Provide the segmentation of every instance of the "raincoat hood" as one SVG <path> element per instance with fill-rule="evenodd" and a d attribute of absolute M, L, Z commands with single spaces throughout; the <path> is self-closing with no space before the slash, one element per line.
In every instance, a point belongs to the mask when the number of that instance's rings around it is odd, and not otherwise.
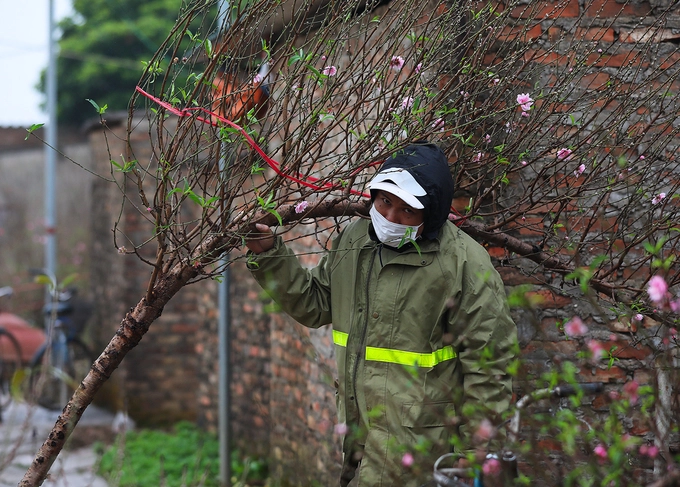
<path fill-rule="evenodd" d="M 385 161 L 378 174 L 390 169 L 403 169 L 409 172 L 421 187 L 425 190 L 426 194 L 421 196 L 414 196 L 422 203 L 425 213 L 424 226 L 422 237 L 431 240 L 436 239 L 441 228 L 447 220 L 449 214 L 454 192 L 454 184 L 446 157 L 442 150 L 434 144 L 428 143 L 416 143 L 398 151 Z M 371 190 L 372 200 L 375 196 L 375 191 Z"/>

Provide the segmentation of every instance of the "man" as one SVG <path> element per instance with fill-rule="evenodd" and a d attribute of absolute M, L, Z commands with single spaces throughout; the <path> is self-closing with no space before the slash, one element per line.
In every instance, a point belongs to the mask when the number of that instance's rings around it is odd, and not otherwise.
<path fill-rule="evenodd" d="M 264 224 L 257 227 L 262 237 L 248 241 L 251 273 L 288 315 L 309 328 L 332 323 L 339 375 L 337 401 L 339 423 L 345 423 L 349 429 L 343 440 L 344 461 L 341 485 L 348 485 L 359 466 L 358 486 L 417 486 L 423 483 L 437 457 L 453 448 L 468 448 L 475 410 L 478 417 L 500 413 L 509 407 L 512 392 L 511 378 L 506 371 L 516 339 L 516 328 L 509 315 L 502 282 L 485 249 L 447 220 L 453 196 L 453 182 L 445 155 L 436 145 L 423 143 L 411 145 L 390 157 L 369 184 L 373 203 L 370 218 L 351 222 L 333 242 L 332 248 L 315 269 L 304 269 L 290 250 Z M 417 451 L 430 453 L 422 463 L 408 464 Z"/>

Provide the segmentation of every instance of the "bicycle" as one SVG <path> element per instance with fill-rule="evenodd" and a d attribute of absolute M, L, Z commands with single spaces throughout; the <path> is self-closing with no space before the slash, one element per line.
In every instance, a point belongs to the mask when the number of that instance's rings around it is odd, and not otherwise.
<path fill-rule="evenodd" d="M 17 371 L 21 369 L 22 365 L 22 351 L 20 343 L 10 331 L 1 325 L 5 320 L 1 318 L 0 323 L 0 421 L 2 412 L 9 404 L 12 398 L 12 388 L 13 380 Z M 2 287 L 0 290 L 0 299 L 9 298 L 13 293 L 12 287 Z M 10 313 L 5 313 L 0 305 L 0 317 L 10 316 Z"/>
<path fill-rule="evenodd" d="M 434 463 L 433 478 L 437 487 L 470 487 L 463 479 L 473 479 L 475 487 L 500 487 L 514 485 L 513 481 L 519 477 L 516 454 L 510 450 L 504 450 L 500 456 L 492 453 L 487 455 L 487 459 L 497 459 L 500 464 L 500 474 L 485 479 L 483 474 L 478 468 L 468 467 L 446 467 L 440 466 L 448 460 L 456 460 L 462 456 L 456 453 L 448 453 L 439 457 Z M 603 391 L 604 383 L 593 383 L 579 384 L 578 386 L 566 385 L 538 390 L 521 398 L 515 405 L 515 412 L 508 424 L 507 433 L 507 439 L 510 444 L 516 443 L 519 438 L 521 411 L 534 402 L 552 397 L 561 398 L 577 395 L 579 393 L 590 395 Z"/>
<path fill-rule="evenodd" d="M 87 374 L 94 360 L 94 355 L 86 344 L 79 337 L 86 320 L 85 318 L 75 319 L 75 307 L 73 301 L 76 292 L 69 290 L 51 292 L 51 299 L 43 308 L 43 315 L 45 320 L 46 340 L 33 356 L 29 364 L 28 391 L 28 399 L 48 409 L 54 410 L 59 409 L 65 405 L 78 384 Z"/>

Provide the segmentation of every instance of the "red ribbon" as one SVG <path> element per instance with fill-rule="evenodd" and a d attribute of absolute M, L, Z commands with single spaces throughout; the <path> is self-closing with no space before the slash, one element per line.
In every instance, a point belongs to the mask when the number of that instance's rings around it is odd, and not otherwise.
<path fill-rule="evenodd" d="M 145 97 L 151 100 L 168 111 L 180 117 L 192 117 L 196 111 L 202 113 L 210 117 L 197 116 L 195 120 L 214 126 L 218 126 L 217 120 L 239 131 L 246 141 L 265 161 L 276 173 L 277 175 L 317 191 L 342 189 L 342 185 L 334 184 L 328 182 L 321 185 L 315 184 L 319 182 L 320 178 L 309 176 L 304 177 L 299 173 L 295 176 L 283 172 L 280 168 L 280 163 L 269 157 L 255 141 L 242 127 L 231 121 L 213 112 L 201 107 L 196 107 L 179 109 L 166 102 L 148 93 L 137 85 L 136 91 Z M 363 193 L 357 190 L 350 190 L 351 194 L 361 196 L 366 198 L 370 198 L 370 194 Z M 352 178 L 365 168 L 363 167 L 351 173 Z M 382 163 L 382 161 L 370 163 L 367 167 L 373 166 Z"/>

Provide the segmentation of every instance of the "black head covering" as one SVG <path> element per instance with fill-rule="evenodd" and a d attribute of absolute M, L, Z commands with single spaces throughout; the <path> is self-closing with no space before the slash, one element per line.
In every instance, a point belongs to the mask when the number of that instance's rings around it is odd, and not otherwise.
<path fill-rule="evenodd" d="M 449 167 L 447 158 L 443 152 L 437 145 L 423 142 L 410 145 L 398 151 L 385 161 L 379 172 L 392 168 L 399 168 L 407 170 L 428 194 L 416 198 L 423 204 L 425 213 L 424 226 L 422 236 L 427 239 L 436 239 L 441 228 L 447 220 L 452 202 L 454 191 L 454 184 Z M 372 199 L 375 192 L 371 191 Z"/>

